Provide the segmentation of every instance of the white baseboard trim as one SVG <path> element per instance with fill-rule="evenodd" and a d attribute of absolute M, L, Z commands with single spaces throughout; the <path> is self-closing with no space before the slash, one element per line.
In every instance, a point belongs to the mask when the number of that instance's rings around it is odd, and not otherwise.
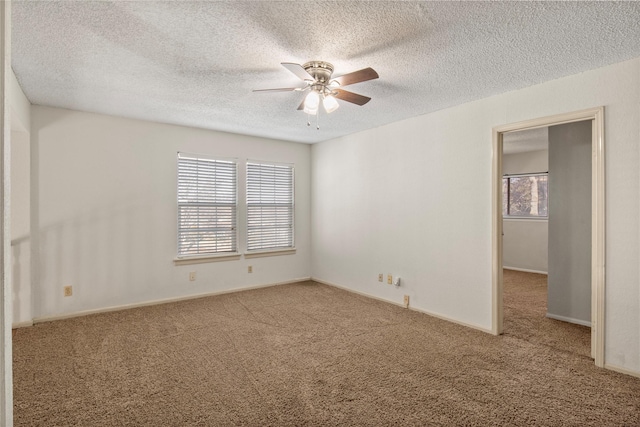
<path fill-rule="evenodd" d="M 447 316 L 427 310 L 419 308 L 413 307 L 409 307 L 409 309 L 443 320 L 476 330 L 493 335 L 495 335 L 490 329 L 484 328 L 480 326 L 462 321 L 457 320 Z"/>
<path fill-rule="evenodd" d="M 334 287 L 356 294 L 369 298 L 392 304 L 400 307 L 405 308 L 404 304 L 402 303 L 363 292 L 359 291 L 340 285 L 321 279 L 312 276 L 310 280 L 323 284 Z M 470 328 L 478 330 L 485 333 L 493 334 L 491 330 L 469 323 L 457 320 L 443 315 L 419 308 L 410 306 L 409 309 L 433 317 L 446 321 Z"/>
<path fill-rule="evenodd" d="M 609 364 L 605 363 L 604 368 L 607 369 L 620 373 L 628 375 L 635 377 L 640 378 L 640 372 L 631 370 L 614 365 Z"/>
<path fill-rule="evenodd" d="M 400 307 L 405 308 L 403 304 L 396 302 L 392 300 L 380 297 L 352 289 L 345 286 L 340 285 L 321 279 L 315 277 L 311 277 L 312 281 L 330 286 L 337 288 L 356 294 L 369 298 L 377 300 L 395 305 Z"/>
<path fill-rule="evenodd" d="M 591 327 L 591 322 L 562 316 L 557 315 L 549 313 L 546 313 L 546 317 L 549 318 L 556 320 L 572 323 L 584 326 Z"/>
<path fill-rule="evenodd" d="M 138 303 L 127 304 L 102 308 L 86 310 L 81 311 L 34 318 L 32 324 L 47 322 L 72 318 L 102 313 L 125 310 L 142 307 L 170 303 L 232 293 L 289 284 L 303 282 L 311 280 L 310 276 L 286 281 L 274 283 L 222 290 L 179 297 L 175 297 L 155 300 Z"/>
<path fill-rule="evenodd" d="M 543 271 L 528 269 L 513 267 L 503 266 L 503 269 L 517 271 L 532 273 L 540 274 L 544 275 L 548 275 L 548 273 L 547 271 Z"/>
<path fill-rule="evenodd" d="M 12 329 L 24 328 L 25 327 L 30 327 L 34 324 L 32 320 L 30 320 L 28 321 L 16 322 L 12 323 Z"/>

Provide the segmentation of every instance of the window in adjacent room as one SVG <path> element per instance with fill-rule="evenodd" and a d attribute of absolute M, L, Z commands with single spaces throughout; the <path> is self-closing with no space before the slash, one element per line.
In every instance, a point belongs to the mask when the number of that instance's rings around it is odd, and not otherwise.
<path fill-rule="evenodd" d="M 509 217 L 532 218 L 548 218 L 548 173 L 539 173 L 537 174 L 529 174 L 507 175 L 503 176 L 503 217 Z"/>
<path fill-rule="evenodd" d="M 235 161 L 209 158 L 205 156 L 178 153 L 178 257 L 201 256 L 233 253 L 237 252 L 237 167 Z"/>
<path fill-rule="evenodd" d="M 257 162 L 247 162 L 247 251 L 277 250 L 294 247 L 294 165 Z"/>

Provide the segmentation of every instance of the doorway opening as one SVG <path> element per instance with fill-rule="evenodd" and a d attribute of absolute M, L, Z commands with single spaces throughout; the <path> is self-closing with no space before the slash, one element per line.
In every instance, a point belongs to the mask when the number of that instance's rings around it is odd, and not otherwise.
<path fill-rule="evenodd" d="M 493 186 L 492 215 L 493 234 L 492 275 L 492 332 L 497 335 L 503 333 L 504 323 L 503 227 L 503 148 L 505 135 L 521 131 L 530 130 L 577 122 L 588 122 L 591 126 L 591 171 L 590 190 L 591 196 L 590 207 L 591 211 L 590 230 L 590 245 L 590 274 L 591 290 L 590 294 L 591 316 L 591 357 L 595 359 L 595 364 L 600 367 L 604 366 L 604 239 L 605 235 L 604 224 L 604 148 L 603 115 L 604 111 L 602 107 L 588 110 L 531 120 L 493 128 L 493 161 L 492 182 Z"/>

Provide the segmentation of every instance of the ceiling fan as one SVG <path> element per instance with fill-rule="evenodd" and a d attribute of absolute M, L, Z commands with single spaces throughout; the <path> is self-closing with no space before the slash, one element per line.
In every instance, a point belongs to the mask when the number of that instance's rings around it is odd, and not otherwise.
<path fill-rule="evenodd" d="M 298 107 L 298 110 L 303 110 L 306 114 L 318 116 L 319 108 L 321 100 L 326 113 L 331 113 L 340 106 L 335 98 L 361 106 L 369 102 L 372 98 L 341 89 L 341 87 L 378 78 L 379 76 L 375 70 L 369 67 L 333 78 L 331 77 L 334 69 L 333 65 L 324 61 L 311 61 L 302 65 L 294 63 L 285 62 L 281 64 L 305 83 L 303 87 L 262 89 L 253 90 L 256 92 L 304 91 L 311 90 Z M 307 125 L 311 125 L 308 120 Z"/>

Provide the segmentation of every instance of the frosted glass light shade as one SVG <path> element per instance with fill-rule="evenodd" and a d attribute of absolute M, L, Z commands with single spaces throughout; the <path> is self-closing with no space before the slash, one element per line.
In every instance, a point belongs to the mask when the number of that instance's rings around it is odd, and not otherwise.
<path fill-rule="evenodd" d="M 335 98 L 331 95 L 326 95 L 328 96 L 325 96 L 323 101 L 323 105 L 327 113 L 330 113 L 334 111 L 339 108 L 339 104 Z"/>
<path fill-rule="evenodd" d="M 307 96 L 305 100 L 305 109 L 309 108 L 310 109 L 317 109 L 319 104 L 319 94 L 314 90 L 312 90 Z"/>
<path fill-rule="evenodd" d="M 318 112 L 318 108 L 317 104 L 314 108 L 307 107 L 305 102 L 305 106 L 303 110 L 305 114 L 306 113 L 312 115 L 316 115 Z"/>

